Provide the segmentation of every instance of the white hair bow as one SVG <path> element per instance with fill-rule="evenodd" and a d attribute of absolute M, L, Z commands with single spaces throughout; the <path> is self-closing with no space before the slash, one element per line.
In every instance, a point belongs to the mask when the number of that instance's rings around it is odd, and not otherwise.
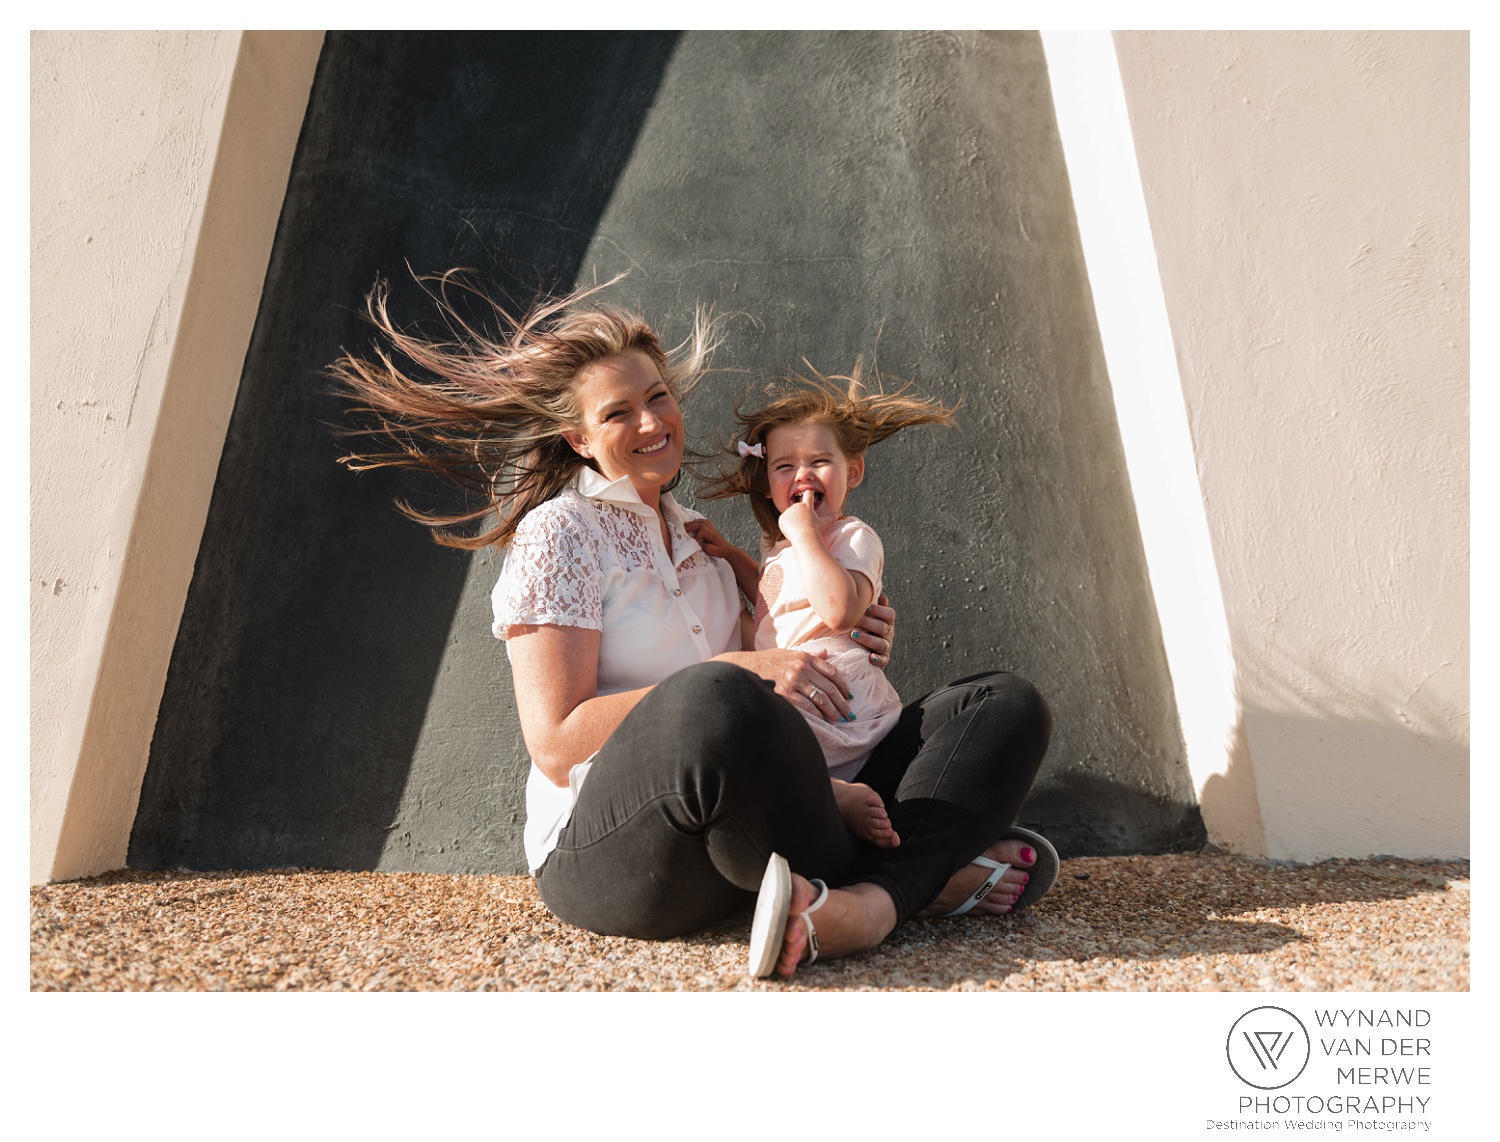
<path fill-rule="evenodd" d="M 754 456 L 760 458 L 764 458 L 764 444 L 749 445 L 742 441 L 737 441 L 737 447 L 738 453 L 742 458 L 748 456 Z"/>

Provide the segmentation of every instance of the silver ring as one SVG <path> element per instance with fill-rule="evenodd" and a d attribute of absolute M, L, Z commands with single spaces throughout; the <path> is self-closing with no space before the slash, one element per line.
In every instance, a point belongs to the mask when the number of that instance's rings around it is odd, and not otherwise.
<path fill-rule="evenodd" d="M 811 689 L 808 695 L 809 699 L 815 703 L 821 695 L 822 693 L 818 687 L 814 686 Z"/>

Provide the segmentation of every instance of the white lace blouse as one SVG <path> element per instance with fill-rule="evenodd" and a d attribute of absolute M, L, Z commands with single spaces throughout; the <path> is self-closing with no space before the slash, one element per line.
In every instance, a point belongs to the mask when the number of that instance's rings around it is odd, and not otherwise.
<path fill-rule="evenodd" d="M 684 521 L 702 517 L 679 506 L 670 494 L 662 493 L 661 504 L 672 543 L 666 552 L 655 515 L 639 498 L 627 477 L 611 482 L 586 467 L 573 485 L 527 515 L 516 530 L 492 595 L 494 635 L 505 640 L 516 625 L 552 625 L 600 630 L 597 694 L 606 695 L 653 685 L 680 669 L 739 648 L 741 602 L 732 572 L 726 562 L 707 556 L 683 528 Z M 553 849 L 591 766 L 592 758 L 572 768 L 567 789 L 554 786 L 533 762 L 527 782 L 527 820 L 523 837 L 529 869 L 534 873 Z"/>

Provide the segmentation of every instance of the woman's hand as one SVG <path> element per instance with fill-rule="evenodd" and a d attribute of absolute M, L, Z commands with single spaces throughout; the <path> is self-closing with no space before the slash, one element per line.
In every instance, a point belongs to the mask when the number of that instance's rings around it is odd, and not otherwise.
<path fill-rule="evenodd" d="M 772 677 L 776 691 L 804 711 L 811 709 L 830 722 L 849 721 L 853 717 L 849 703 L 852 694 L 838 670 L 826 661 L 826 651 L 821 650 L 810 653 L 796 650 L 770 649 L 759 654 L 774 655 L 779 659 Z"/>
<path fill-rule="evenodd" d="M 883 668 L 890 664 L 894 637 L 894 625 L 896 613 L 883 592 L 874 604 L 870 605 L 849 636 L 869 648 L 871 663 Z"/>
<path fill-rule="evenodd" d="M 774 690 L 804 712 L 814 711 L 827 721 L 836 722 L 853 719 L 849 703 L 851 692 L 839 671 L 826 660 L 826 651 L 807 652 L 791 649 L 773 648 L 756 652 L 720 655 L 720 659 L 733 662 L 774 683 Z"/>

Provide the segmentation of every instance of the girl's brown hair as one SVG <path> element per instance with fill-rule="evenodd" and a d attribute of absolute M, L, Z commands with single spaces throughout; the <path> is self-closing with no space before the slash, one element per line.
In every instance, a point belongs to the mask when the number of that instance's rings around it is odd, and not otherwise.
<path fill-rule="evenodd" d="M 734 414 L 741 440 L 748 446 L 765 445 L 771 431 L 777 427 L 807 423 L 825 424 L 832 429 L 841 451 L 851 460 L 864 455 L 867 449 L 905 428 L 921 425 L 954 425 L 954 408 L 912 395 L 910 384 L 902 384 L 892 393 L 883 393 L 879 373 L 875 374 L 875 391 L 869 391 L 862 377 L 862 362 L 858 361 L 848 375 L 822 375 L 804 360 L 810 375 L 791 375 L 771 384 L 764 393 L 770 401 L 749 412 L 743 411 L 744 397 L 735 405 Z M 700 499 L 722 499 L 746 495 L 762 531 L 770 544 L 780 541 L 779 514 L 769 496 L 769 478 L 766 457 L 752 455 L 738 456 L 738 448 L 732 444 L 724 450 L 738 462 L 723 468 L 697 493 Z"/>
<path fill-rule="evenodd" d="M 366 298 L 365 316 L 382 336 L 367 357 L 345 353 L 327 369 L 357 422 L 342 434 L 376 439 L 383 447 L 347 453 L 339 461 L 354 470 L 393 466 L 430 471 L 481 495 L 482 507 L 450 514 L 422 512 L 399 500 L 397 506 L 407 516 L 434 529 L 434 538 L 444 545 L 471 550 L 508 543 L 523 516 L 564 489 L 583 466 L 594 464 L 574 451 L 561 436 L 580 421 L 574 381 L 587 366 L 632 351 L 644 352 L 656 365 L 675 399 L 682 399 L 703 375 L 717 340 L 713 315 L 698 311 L 690 337 L 673 349 L 664 349 L 653 329 L 639 315 L 612 306 L 582 303 L 621 279 L 538 302 L 515 318 L 478 285 L 472 272 L 458 269 L 416 278 L 436 307 L 443 335 L 431 336 L 398 326 L 387 313 L 388 283 L 378 280 Z M 452 530 L 481 520 L 494 512 L 494 524 L 469 535 Z M 455 291 L 481 312 L 477 320 L 460 311 Z"/>

